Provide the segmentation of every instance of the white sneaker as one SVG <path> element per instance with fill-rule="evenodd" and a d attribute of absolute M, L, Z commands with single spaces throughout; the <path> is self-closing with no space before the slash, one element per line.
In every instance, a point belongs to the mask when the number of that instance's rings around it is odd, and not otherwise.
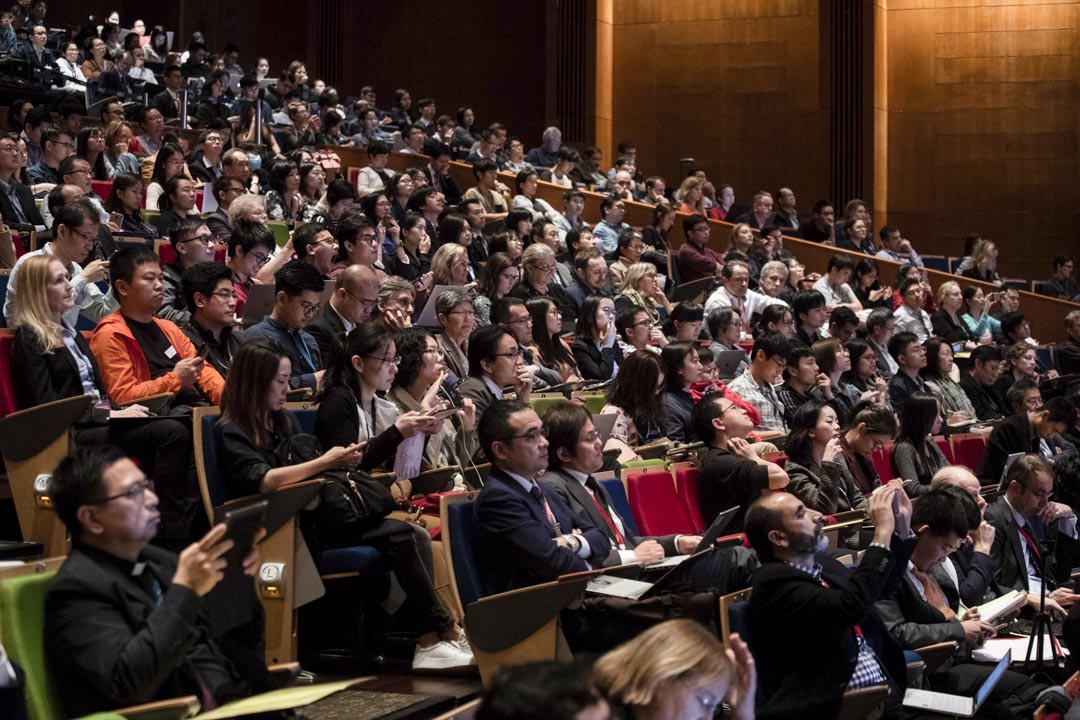
<path fill-rule="evenodd" d="M 455 643 L 448 641 L 441 641 L 429 646 L 416 648 L 412 664 L 413 670 L 435 670 L 473 666 L 476 662 L 472 654 L 463 652 Z"/>
<path fill-rule="evenodd" d="M 473 662 L 475 663 L 475 658 L 472 650 L 466 634 L 463 632 L 458 639 L 449 641 L 457 647 L 464 653 L 474 658 Z"/>

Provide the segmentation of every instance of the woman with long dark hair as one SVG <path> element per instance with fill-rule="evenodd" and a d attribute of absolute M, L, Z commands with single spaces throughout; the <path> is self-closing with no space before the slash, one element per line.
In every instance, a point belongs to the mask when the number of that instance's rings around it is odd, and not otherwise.
<path fill-rule="evenodd" d="M 256 339 L 244 344 L 232 362 L 229 381 L 222 399 L 222 414 L 217 429 L 221 437 L 225 475 L 229 480 L 234 497 L 266 492 L 332 471 L 352 473 L 361 463 L 361 458 L 374 450 L 374 440 L 366 449 L 355 434 L 326 433 L 332 448 L 308 461 L 290 465 L 283 462 L 276 450 L 300 432 L 297 420 L 283 407 L 289 387 L 290 363 L 282 348 L 270 340 Z M 430 570 L 425 567 L 416 533 L 408 523 L 384 518 L 367 518 L 367 522 L 346 523 L 351 496 L 345 488 L 359 483 L 350 477 L 349 482 L 327 481 L 318 506 L 304 517 L 305 540 L 319 548 L 365 545 L 377 548 L 412 602 L 421 633 L 413 663 L 414 669 L 463 666 L 474 662 L 463 633 L 446 611 L 433 588 Z M 321 416 L 328 398 L 351 395 L 354 389 L 340 384 L 320 405 Z M 347 344 L 347 348 L 379 352 L 365 343 Z M 337 380 L 345 382 L 343 375 L 357 375 L 339 366 Z M 368 362 L 368 358 L 350 356 L 348 365 Z M 383 351 L 393 351 L 393 340 L 383 344 Z M 353 416 L 357 411 L 355 395 L 350 399 Z M 347 442 L 336 444 L 336 437 L 347 437 Z M 332 403 L 333 410 L 340 410 L 339 404 Z M 379 327 L 365 324 L 363 328 Z"/>
<path fill-rule="evenodd" d="M 589 380 L 606 381 L 615 377 L 623 360 L 622 352 L 617 343 L 614 304 L 610 298 L 597 295 L 593 295 L 586 298 L 581 307 L 575 330 L 576 337 L 572 346 L 572 351 L 582 377 Z"/>
<path fill-rule="evenodd" d="M 174 143 L 165 143 L 156 155 L 150 181 L 146 188 L 146 202 L 145 207 L 150 210 L 159 209 L 159 200 L 165 191 L 165 187 L 169 180 L 176 176 L 184 174 L 184 153 L 181 147 Z"/>
<path fill-rule="evenodd" d="M 564 382 L 571 382 L 581 379 L 578 367 L 570 347 L 560 336 L 562 329 L 562 314 L 551 298 L 537 297 L 528 300 L 525 304 L 532 320 L 534 346 L 538 352 L 534 355 L 543 366 L 559 372 Z"/>
<path fill-rule="evenodd" d="M 864 495 L 868 495 L 883 483 L 873 463 L 873 453 L 893 440 L 897 429 L 896 419 L 891 410 L 865 401 L 856 406 L 841 437 L 841 450 L 849 471 L 857 487 Z"/>
<path fill-rule="evenodd" d="M 126 234 L 134 234 L 150 238 L 158 237 L 157 229 L 145 222 L 140 208 L 143 194 L 143 180 L 135 174 L 121 173 L 114 177 L 110 194 L 104 205 L 107 212 L 123 214 L 123 220 L 121 224 L 121 231 Z"/>
<path fill-rule="evenodd" d="M 963 388 L 951 378 L 951 372 L 955 361 L 951 344 L 938 337 L 930 337 L 925 344 L 927 363 L 920 373 L 925 381 L 928 388 L 940 402 L 944 420 L 949 425 L 961 425 L 977 420 L 977 413 Z"/>
<path fill-rule="evenodd" d="M 868 510 L 868 501 L 855 483 L 843 458 L 840 429 L 835 410 L 828 404 L 810 401 L 794 412 L 785 450 L 789 458 L 785 467 L 790 479 L 787 491 L 799 498 L 806 506 L 827 515 L 852 510 Z"/>
<path fill-rule="evenodd" d="M 106 143 L 102 127 L 87 127 L 79 132 L 76 155 L 87 161 L 90 165 L 93 180 L 102 181 L 111 179 L 105 159 Z"/>
<path fill-rule="evenodd" d="M 644 350 L 639 350 L 627 356 L 614 382 L 607 390 L 605 405 L 600 414 L 617 414 L 611 437 L 633 447 L 646 444 L 664 436 L 663 423 L 664 412 L 661 400 L 661 394 L 665 386 L 665 376 L 658 355 Z"/>
<path fill-rule="evenodd" d="M 698 440 L 691 419 L 691 415 L 695 401 L 690 388 L 703 379 L 697 346 L 693 342 L 683 341 L 670 342 L 661 352 L 660 359 L 664 376 L 664 390 L 661 400 L 664 409 L 663 420 L 664 435 L 671 440 L 687 443 Z"/>
<path fill-rule="evenodd" d="M 158 204 L 161 214 L 157 224 L 158 235 L 167 238 L 173 227 L 190 215 L 198 216 L 198 210 L 196 203 L 197 197 L 193 181 L 184 175 L 176 175 L 166 182 L 165 191 L 159 198 Z"/>
<path fill-rule="evenodd" d="M 900 420 L 900 430 L 890 456 L 890 462 L 894 475 L 902 480 L 906 494 L 913 499 L 930 492 L 930 483 L 935 473 L 949 463 L 932 437 L 940 431 L 942 424 L 940 404 L 931 392 L 917 391 L 910 396 L 901 413 Z"/>

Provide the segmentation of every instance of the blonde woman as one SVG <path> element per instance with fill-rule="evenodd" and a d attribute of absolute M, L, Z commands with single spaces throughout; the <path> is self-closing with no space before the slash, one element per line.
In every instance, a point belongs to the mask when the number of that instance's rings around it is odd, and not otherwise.
<path fill-rule="evenodd" d="M 604 655 L 596 663 L 593 670 L 593 684 L 613 708 L 612 716 L 635 720 L 657 720 L 671 718 L 686 720 L 704 720 L 713 718 L 722 701 L 732 707 L 730 716 L 736 720 L 753 720 L 757 680 L 756 668 L 748 647 L 736 633 L 730 636 L 730 649 L 725 649 L 719 640 L 702 626 L 692 620 L 678 619 L 658 624 Z"/>
<path fill-rule="evenodd" d="M 644 310 L 652 322 L 657 325 L 665 319 L 672 306 L 660 287 L 656 267 L 649 263 L 637 262 L 629 266 L 623 280 L 617 288 L 618 293 L 615 299 L 616 311 L 620 312 L 634 308 Z"/>
<path fill-rule="evenodd" d="M 997 272 L 997 264 L 998 250 L 995 244 L 988 240 L 981 240 L 975 246 L 972 256 L 972 267 L 962 273 L 964 277 L 990 282 L 998 286 L 1002 286 L 1002 280 Z"/>
<path fill-rule="evenodd" d="M 432 287 L 440 285 L 447 285 L 463 287 L 469 285 L 469 262 L 466 247 L 456 244 L 448 244 L 440 247 L 431 258 Z"/>
<path fill-rule="evenodd" d="M 706 211 L 704 203 L 704 193 L 701 180 L 695 176 L 689 176 L 682 183 L 679 189 L 677 196 L 681 201 L 679 212 L 690 214 L 697 214 L 704 215 Z"/>
<path fill-rule="evenodd" d="M 754 240 L 753 232 L 749 224 L 745 223 L 738 223 L 733 226 L 729 236 L 729 242 L 724 254 L 726 259 L 733 253 L 740 255 L 749 262 L 749 252 Z"/>

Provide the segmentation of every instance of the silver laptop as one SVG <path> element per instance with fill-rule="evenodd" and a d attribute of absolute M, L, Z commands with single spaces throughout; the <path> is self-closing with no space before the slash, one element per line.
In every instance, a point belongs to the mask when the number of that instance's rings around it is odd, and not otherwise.
<path fill-rule="evenodd" d="M 903 701 L 903 706 L 959 717 L 973 717 L 984 703 L 1008 668 L 1011 661 L 1011 648 L 998 662 L 992 671 L 980 685 L 974 697 L 970 697 L 917 689 L 906 689 Z"/>
<path fill-rule="evenodd" d="M 605 444 L 610 437 L 614 427 L 615 422 L 618 416 L 616 413 L 611 413 L 603 414 L 597 413 L 590 416 L 602 443 Z"/>
<path fill-rule="evenodd" d="M 273 284 L 254 284 L 249 289 L 241 322 L 246 327 L 261 322 L 263 318 L 271 313 L 275 299 L 275 288 Z"/>
<path fill-rule="evenodd" d="M 440 328 L 441 326 L 437 318 L 435 307 L 437 299 L 443 294 L 449 290 L 455 289 L 464 291 L 464 286 L 436 285 L 430 292 L 427 300 L 415 324 L 420 327 L 433 328 Z"/>

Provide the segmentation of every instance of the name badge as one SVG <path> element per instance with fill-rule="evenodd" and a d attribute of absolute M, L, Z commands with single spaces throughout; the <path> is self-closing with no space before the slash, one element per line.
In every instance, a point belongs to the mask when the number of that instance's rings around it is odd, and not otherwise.
<path fill-rule="evenodd" d="M 167 358 L 171 359 L 177 356 L 177 352 L 174 347 L 170 346 L 164 353 Z"/>

